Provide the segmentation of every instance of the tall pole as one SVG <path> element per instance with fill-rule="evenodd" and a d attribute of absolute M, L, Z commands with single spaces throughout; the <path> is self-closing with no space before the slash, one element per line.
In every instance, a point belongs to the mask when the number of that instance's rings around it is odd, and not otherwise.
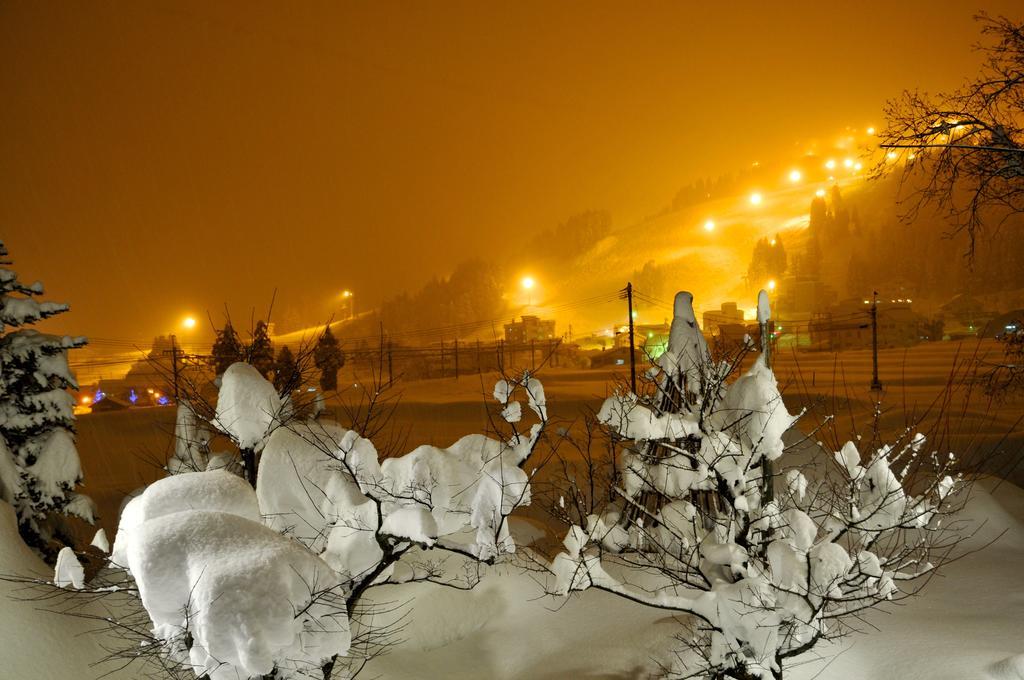
<path fill-rule="evenodd" d="M 631 282 L 628 282 L 625 290 L 627 300 L 628 312 L 629 344 L 630 370 L 630 381 L 632 394 L 636 394 L 636 372 L 634 344 L 634 327 L 633 304 L 633 290 Z"/>
<path fill-rule="evenodd" d="M 382 382 L 383 378 L 384 352 L 384 335 L 383 322 L 379 321 L 379 341 L 378 364 L 378 380 Z"/>
<path fill-rule="evenodd" d="M 388 373 L 389 377 L 388 384 L 390 388 L 393 384 L 393 348 L 391 339 L 389 338 L 387 342 L 388 366 Z"/>
<path fill-rule="evenodd" d="M 454 363 L 455 379 L 458 380 L 459 378 L 459 345 L 457 336 L 454 341 Z"/>
<path fill-rule="evenodd" d="M 872 338 L 872 352 L 873 370 L 871 386 L 871 390 L 882 390 L 882 385 L 879 379 L 878 368 L 878 339 L 877 330 L 878 326 L 877 315 L 877 291 L 874 291 L 870 313 L 871 318 Z"/>
<path fill-rule="evenodd" d="M 179 401 L 179 383 L 178 354 L 176 343 L 176 338 L 175 334 L 171 334 L 170 338 L 172 347 L 171 350 L 172 363 L 173 381 L 174 398 L 176 405 Z"/>
<path fill-rule="evenodd" d="M 767 292 L 763 290 L 759 292 L 758 307 L 758 317 L 760 336 L 760 343 L 765 367 L 770 370 L 772 365 L 772 336 L 774 328 L 774 320 L 771 316 Z M 763 456 L 761 461 L 762 475 L 762 503 L 766 504 L 774 499 L 774 473 L 772 461 Z"/>

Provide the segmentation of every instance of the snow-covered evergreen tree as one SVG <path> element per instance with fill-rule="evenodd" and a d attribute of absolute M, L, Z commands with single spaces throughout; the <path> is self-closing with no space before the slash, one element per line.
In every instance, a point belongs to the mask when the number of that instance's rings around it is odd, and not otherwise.
<path fill-rule="evenodd" d="M 83 476 L 74 440 L 73 398 L 66 389 L 78 387 L 67 361 L 67 350 L 85 345 L 86 338 L 45 334 L 26 327 L 38 321 L 68 311 L 67 304 L 37 301 L 43 293 L 42 283 L 22 284 L 12 270 L 0 266 L 0 360 L 2 367 L 0 378 L 0 496 L 16 508 L 21 532 L 27 543 L 41 550 L 55 534 L 54 513 L 72 514 L 92 523 L 94 513 L 92 500 L 73 491 Z M 6 247 L 0 241 L 0 265 L 9 265 Z"/>

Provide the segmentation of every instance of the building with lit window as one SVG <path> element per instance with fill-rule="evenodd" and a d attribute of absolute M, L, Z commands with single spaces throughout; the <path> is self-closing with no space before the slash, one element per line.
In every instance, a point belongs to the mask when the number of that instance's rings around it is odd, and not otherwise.
<path fill-rule="evenodd" d="M 542 319 L 537 316 L 524 315 L 519 322 L 513 321 L 504 325 L 504 339 L 507 344 L 526 344 L 536 341 L 546 341 L 555 339 L 555 321 L 551 319 Z"/>

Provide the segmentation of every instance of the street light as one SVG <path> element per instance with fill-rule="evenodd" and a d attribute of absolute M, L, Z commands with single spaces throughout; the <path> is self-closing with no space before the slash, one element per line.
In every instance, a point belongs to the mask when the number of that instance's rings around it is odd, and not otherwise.
<path fill-rule="evenodd" d="M 756 206 L 761 204 L 763 199 L 762 194 L 758 192 L 755 192 L 751 194 L 749 199 L 751 204 Z"/>
<path fill-rule="evenodd" d="M 354 293 L 350 290 L 346 289 L 341 292 L 341 297 L 345 304 L 345 307 L 348 315 L 348 319 L 354 318 Z"/>
<path fill-rule="evenodd" d="M 792 169 L 789 174 L 789 178 L 790 182 L 794 183 L 798 183 L 802 180 L 802 175 L 801 171 L 797 169 Z"/>
<path fill-rule="evenodd" d="M 711 232 L 715 230 L 716 226 L 714 220 L 709 219 L 703 224 L 704 228 L 706 232 Z"/>
<path fill-rule="evenodd" d="M 528 306 L 532 307 L 532 291 L 536 284 L 535 279 L 531 276 L 524 276 L 521 280 L 520 284 L 524 291 L 528 292 Z"/>

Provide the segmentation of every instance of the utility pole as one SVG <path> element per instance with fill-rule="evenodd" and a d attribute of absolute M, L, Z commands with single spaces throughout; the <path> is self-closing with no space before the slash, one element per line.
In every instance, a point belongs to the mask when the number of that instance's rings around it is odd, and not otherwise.
<path fill-rule="evenodd" d="M 878 339 L 877 330 L 878 326 L 877 315 L 877 291 L 873 291 L 873 298 L 870 312 L 872 333 L 872 350 L 873 372 L 870 389 L 881 391 L 882 385 L 879 379 L 878 370 Z"/>
<path fill-rule="evenodd" d="M 772 337 L 774 329 L 774 319 L 772 319 L 768 305 L 768 297 L 766 292 L 762 290 L 759 295 L 758 306 L 758 316 L 760 335 L 760 347 L 764 360 L 765 367 L 771 370 L 772 360 Z M 774 471 L 772 461 L 763 456 L 761 461 L 762 477 L 762 503 L 768 503 L 774 499 Z M 766 312 L 762 317 L 762 311 Z"/>
<path fill-rule="evenodd" d="M 379 342 L 378 365 L 378 379 L 382 381 L 383 377 L 384 349 L 384 335 L 383 322 L 379 321 Z"/>
<path fill-rule="evenodd" d="M 627 282 L 625 290 L 625 296 L 627 300 L 628 314 L 628 331 L 630 367 L 630 382 L 632 394 L 636 394 L 636 372 L 634 344 L 634 326 L 633 303 L 633 290 L 631 282 Z"/>
<path fill-rule="evenodd" d="M 457 336 L 454 341 L 454 363 L 455 379 L 458 380 L 459 378 L 459 345 Z"/>
<path fill-rule="evenodd" d="M 173 389 L 175 404 L 179 403 L 179 380 L 178 357 L 178 350 L 176 344 L 176 338 L 175 334 L 170 334 L 171 346 L 171 350 L 173 382 Z"/>

